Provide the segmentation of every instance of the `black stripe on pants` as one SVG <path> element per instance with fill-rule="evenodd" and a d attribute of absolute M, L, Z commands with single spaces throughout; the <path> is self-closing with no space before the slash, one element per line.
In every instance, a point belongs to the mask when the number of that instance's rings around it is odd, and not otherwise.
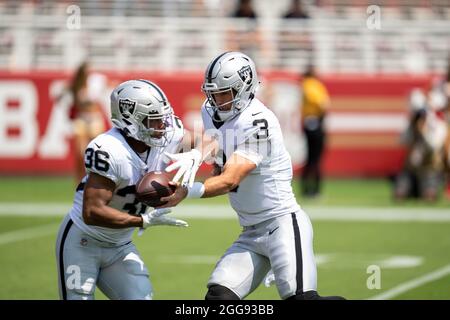
<path fill-rule="evenodd" d="M 64 247 L 65 241 L 67 237 L 67 235 L 73 223 L 74 222 L 70 219 L 67 224 L 64 230 L 61 240 L 59 251 L 59 259 L 60 277 L 62 294 L 63 300 L 67 300 L 67 292 L 65 282 L 65 275 L 64 277 L 65 271 L 63 257 Z"/>
<path fill-rule="evenodd" d="M 301 295 L 303 292 L 303 278 L 302 273 L 303 269 L 302 254 L 301 243 L 300 232 L 297 221 L 295 213 L 291 213 L 292 218 L 293 222 L 293 227 L 295 240 L 296 262 L 296 280 L 297 284 L 296 295 Z"/>

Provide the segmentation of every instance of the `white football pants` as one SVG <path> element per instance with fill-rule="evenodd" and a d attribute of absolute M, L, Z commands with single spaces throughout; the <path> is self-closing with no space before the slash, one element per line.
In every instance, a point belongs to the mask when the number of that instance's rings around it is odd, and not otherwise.
<path fill-rule="evenodd" d="M 93 300 L 96 284 L 109 299 L 139 300 L 152 298 L 152 288 L 149 278 L 149 274 L 136 248 L 132 242 L 119 246 L 94 239 L 80 230 L 67 215 L 60 226 L 56 244 L 56 252 L 60 298 L 64 300 Z"/>
<path fill-rule="evenodd" d="M 280 296 L 283 300 L 297 294 L 317 289 L 317 280 L 316 267 L 313 250 L 313 231 L 309 217 L 301 210 L 295 213 L 288 214 L 245 228 L 239 237 L 225 253 L 218 262 L 208 282 L 208 288 L 216 284 L 224 286 L 231 290 L 242 299 L 255 290 L 272 267 L 275 278 L 275 282 Z"/>

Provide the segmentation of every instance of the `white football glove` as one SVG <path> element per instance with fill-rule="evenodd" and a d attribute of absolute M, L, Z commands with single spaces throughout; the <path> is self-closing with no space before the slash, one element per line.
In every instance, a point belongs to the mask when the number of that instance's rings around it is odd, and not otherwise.
<path fill-rule="evenodd" d="M 179 179 L 183 176 L 181 184 L 182 186 L 186 187 L 188 186 L 192 188 L 196 174 L 202 162 L 202 156 L 201 152 L 195 149 L 188 152 L 175 154 L 165 153 L 174 163 L 168 166 L 165 170 L 166 172 L 170 172 L 176 169 L 179 169 L 173 179 L 174 182 L 178 182 Z"/>
<path fill-rule="evenodd" d="M 143 219 L 143 227 L 139 229 L 138 235 L 142 235 L 143 231 L 147 228 L 151 226 L 161 225 L 165 225 L 183 227 L 188 227 L 188 222 L 171 217 L 164 216 L 173 210 L 170 208 L 159 208 L 143 214 L 141 215 Z"/>

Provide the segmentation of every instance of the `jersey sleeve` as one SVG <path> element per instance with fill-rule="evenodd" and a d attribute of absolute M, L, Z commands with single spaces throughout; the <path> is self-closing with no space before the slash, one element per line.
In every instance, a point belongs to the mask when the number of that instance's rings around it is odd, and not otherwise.
<path fill-rule="evenodd" d="M 262 142 L 266 140 L 270 140 L 271 136 L 271 130 L 269 130 L 269 123 L 265 114 L 261 114 L 257 117 L 251 117 L 247 115 L 243 121 L 241 122 L 236 131 L 237 141 L 237 146 L 247 141 L 257 141 Z"/>
<path fill-rule="evenodd" d="M 99 175 L 103 176 L 113 181 L 117 186 L 121 181 L 120 157 L 115 154 L 113 145 L 107 143 L 107 141 L 97 138 L 90 142 L 85 151 L 84 158 L 84 163 L 87 173 L 95 173 Z"/>
<path fill-rule="evenodd" d="M 271 151 L 271 130 L 269 130 L 269 123 L 266 116 L 262 113 L 257 117 L 247 117 L 238 131 L 237 147 L 236 148 L 235 153 L 253 162 L 258 166 L 259 166 L 262 161 L 270 155 Z"/>
<path fill-rule="evenodd" d="M 270 140 L 266 139 L 260 141 L 256 139 L 250 138 L 238 145 L 234 153 L 252 162 L 258 167 L 264 159 L 270 156 L 271 148 L 271 144 Z"/>

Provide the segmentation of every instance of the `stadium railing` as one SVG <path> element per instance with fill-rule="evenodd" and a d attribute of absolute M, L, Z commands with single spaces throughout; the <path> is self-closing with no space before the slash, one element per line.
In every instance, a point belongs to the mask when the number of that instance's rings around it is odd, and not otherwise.
<path fill-rule="evenodd" d="M 314 19 L 300 20 L 263 18 L 252 21 L 245 19 L 199 17 L 195 18 L 96 16 L 82 16 L 79 26 L 72 23 L 69 15 L 14 15 L 2 14 L 0 20 L 0 70 L 23 70 L 44 69 L 71 70 L 87 57 L 97 69 L 134 70 L 202 70 L 211 57 L 224 50 L 241 50 L 251 55 L 262 69 L 291 70 L 302 71 L 308 63 L 315 64 L 321 72 L 346 73 L 427 73 L 442 72 L 446 68 L 450 50 L 450 20 L 381 20 L 380 29 L 368 27 L 367 17 L 348 19 Z"/>

